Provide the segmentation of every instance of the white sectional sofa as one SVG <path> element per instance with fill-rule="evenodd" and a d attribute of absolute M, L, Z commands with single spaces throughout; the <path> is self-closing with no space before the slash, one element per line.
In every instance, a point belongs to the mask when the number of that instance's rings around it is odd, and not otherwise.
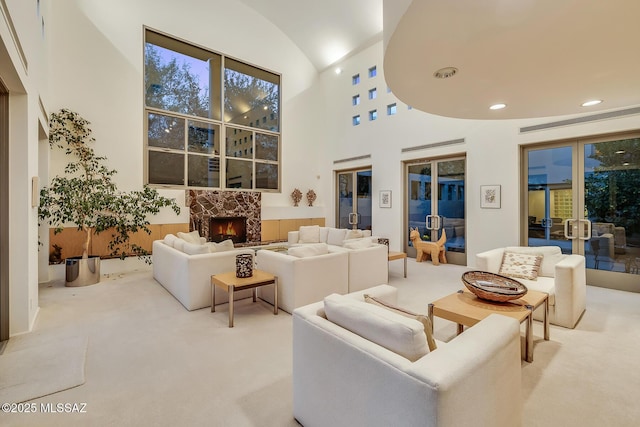
<path fill-rule="evenodd" d="M 166 289 L 189 311 L 211 306 L 211 275 L 218 274 L 235 270 L 235 256 L 242 253 L 254 255 L 254 251 L 250 249 L 234 249 L 211 253 L 188 254 L 168 244 L 163 240 L 155 240 L 152 247 L 153 275 L 154 279 Z M 251 289 L 235 293 L 234 301 L 251 296 Z M 228 296 L 223 292 L 216 296 L 216 305 L 228 302 Z"/>
<path fill-rule="evenodd" d="M 519 427 L 522 421 L 520 332 L 518 321 L 495 313 L 447 343 L 437 342 L 438 348 L 413 361 L 387 348 L 356 333 L 327 319 L 325 311 L 325 303 L 321 301 L 295 310 L 293 314 L 293 415 L 304 427 L 379 426 L 416 426 L 449 427 L 470 426 Z M 397 290 L 387 284 L 344 296 L 366 306 L 374 306 L 363 302 L 365 292 L 395 305 Z M 359 323 L 371 316 L 375 320 L 375 310 L 380 307 L 360 308 L 362 314 L 352 317 Z M 391 312 L 384 318 L 391 319 L 395 317 L 410 320 Z"/>
<path fill-rule="evenodd" d="M 534 255 L 539 254 L 543 256 L 538 275 L 536 279 L 532 280 L 519 277 L 513 277 L 524 284 L 528 289 L 548 293 L 549 319 L 550 323 L 568 328 L 574 328 L 586 308 L 586 269 L 584 256 L 575 254 L 562 254 L 560 247 L 554 246 L 522 247 L 516 246 L 512 247 L 498 248 L 476 254 L 476 266 L 478 270 L 499 274 L 500 272 L 505 252 L 511 252 Z M 543 320 L 543 306 L 534 311 L 534 319 Z"/>
<path fill-rule="evenodd" d="M 327 243 L 330 252 L 347 252 L 349 257 L 348 270 L 348 292 L 353 292 L 388 282 L 388 246 L 377 243 L 377 237 L 371 235 L 371 230 L 353 230 L 314 226 L 303 226 L 297 231 L 288 232 L 288 243 L 290 247 L 318 243 Z"/>
<path fill-rule="evenodd" d="M 256 259 L 257 268 L 275 275 L 278 280 L 278 307 L 291 314 L 295 308 L 321 300 L 326 296 L 333 293 L 344 294 L 348 292 L 349 269 L 349 254 L 345 252 L 324 253 L 324 254 L 301 257 L 264 249 L 257 252 Z M 269 285 L 258 289 L 258 296 L 273 305 L 273 291 Z"/>

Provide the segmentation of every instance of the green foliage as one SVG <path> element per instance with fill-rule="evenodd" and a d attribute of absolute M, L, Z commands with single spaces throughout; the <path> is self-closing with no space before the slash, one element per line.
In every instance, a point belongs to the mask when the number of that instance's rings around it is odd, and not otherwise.
<path fill-rule="evenodd" d="M 181 211 L 174 200 L 160 196 L 156 190 L 145 186 L 142 191 L 121 192 L 113 180 L 116 171 L 105 166 L 106 158 L 102 156 L 97 156 L 89 144 L 94 142 L 89 122 L 76 113 L 67 109 L 63 109 L 50 115 L 49 143 L 51 148 L 64 149 L 66 154 L 72 158 L 65 168 L 63 176 L 57 176 L 53 178 L 50 185 L 42 188 L 40 194 L 39 220 L 48 222 L 59 233 L 66 223 L 72 223 L 85 233 L 85 241 L 83 245 L 83 258 L 88 257 L 88 250 L 92 233 L 98 234 L 109 229 L 113 233 L 109 245 L 110 255 L 123 259 L 132 254 L 142 257 L 149 263 L 148 252 L 143 248 L 129 242 L 131 234 L 142 230 L 150 235 L 148 216 L 156 214 L 164 207 L 170 207 L 177 215 Z"/>
<path fill-rule="evenodd" d="M 589 219 L 595 222 L 611 222 L 624 227 L 628 235 L 640 232 L 640 171 L 637 166 L 640 162 L 640 139 L 636 138 L 593 144 L 593 151 L 588 156 L 595 164 L 592 171 L 585 176 L 586 208 Z"/>

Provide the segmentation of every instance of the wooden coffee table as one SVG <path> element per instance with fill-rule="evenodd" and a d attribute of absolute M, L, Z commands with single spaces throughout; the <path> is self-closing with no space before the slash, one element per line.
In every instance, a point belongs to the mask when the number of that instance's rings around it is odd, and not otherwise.
<path fill-rule="evenodd" d="M 219 287 L 227 291 L 229 299 L 229 327 L 234 327 L 234 292 L 240 290 L 249 289 L 253 289 L 253 302 L 257 301 L 257 288 L 262 286 L 274 284 L 274 315 L 278 315 L 277 284 L 277 277 L 264 271 L 254 269 L 252 277 L 244 278 L 237 278 L 235 271 L 211 276 L 212 299 L 211 312 L 215 312 L 215 288 Z"/>
<path fill-rule="evenodd" d="M 433 326 L 433 317 L 436 316 L 457 323 L 457 330 L 458 334 L 462 333 L 464 325 L 470 327 L 492 314 L 496 313 L 515 318 L 521 323 L 526 320 L 525 339 L 525 359 L 528 363 L 533 361 L 533 313 L 539 306 L 544 304 L 544 316 L 543 320 L 544 330 L 544 339 L 549 341 L 548 293 L 529 290 L 523 297 L 506 302 L 496 302 L 480 299 L 472 293 L 466 290 L 461 290 L 436 301 L 428 305 L 428 314 Z"/>
<path fill-rule="evenodd" d="M 404 260 L 404 278 L 408 277 L 407 276 L 407 255 L 405 252 L 401 252 L 389 251 L 388 254 L 388 261 L 390 261 L 402 259 Z"/>

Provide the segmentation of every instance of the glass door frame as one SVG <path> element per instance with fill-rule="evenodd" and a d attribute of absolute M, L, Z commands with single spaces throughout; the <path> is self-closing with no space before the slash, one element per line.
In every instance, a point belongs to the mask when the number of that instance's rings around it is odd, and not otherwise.
<path fill-rule="evenodd" d="M 591 238 L 591 222 L 585 216 L 586 209 L 585 176 L 585 147 L 590 144 L 596 144 L 640 137 L 640 130 L 582 137 L 552 141 L 536 144 L 520 145 L 521 171 L 521 187 L 522 191 L 521 204 L 521 220 L 520 235 L 521 245 L 528 246 L 529 219 L 528 174 L 528 152 L 532 150 L 540 150 L 567 147 L 572 147 L 572 175 L 573 212 L 571 220 L 566 222 L 564 229 L 565 235 L 571 236 L 571 253 L 585 256 L 587 252 L 587 243 Z M 586 272 L 587 284 L 601 287 L 634 292 L 640 292 L 640 281 L 637 274 L 588 268 Z"/>
<path fill-rule="evenodd" d="M 351 191 L 352 207 L 351 211 L 349 214 L 349 224 L 351 225 L 351 229 L 363 229 L 360 227 L 361 221 L 361 212 L 359 207 L 358 188 L 358 174 L 364 172 L 369 172 L 372 181 L 372 166 L 364 166 L 361 167 L 334 171 L 335 175 L 335 226 L 342 229 L 341 218 L 340 219 L 341 211 L 340 198 L 341 188 L 340 175 L 345 174 L 352 174 L 352 179 L 351 183 L 352 187 Z M 373 222 L 373 209 L 372 198 L 373 194 L 372 187 L 372 182 L 369 183 L 369 212 L 371 216 L 370 220 L 371 224 L 368 228 L 372 228 Z"/>
<path fill-rule="evenodd" d="M 467 157 L 465 153 L 455 153 L 450 155 L 427 158 L 412 159 L 403 161 L 403 249 L 409 256 L 415 258 L 416 254 L 416 250 L 410 245 L 409 234 L 410 222 L 409 218 L 410 210 L 410 199 L 409 194 L 410 188 L 409 177 L 408 175 L 410 166 L 431 164 L 431 181 L 430 185 L 431 203 L 431 212 L 424 217 L 425 228 L 429 219 L 432 223 L 431 236 L 432 242 L 441 236 L 440 230 L 444 229 L 444 222 L 440 214 L 439 197 L 439 183 L 440 185 L 438 165 L 442 163 L 464 160 L 464 184 L 463 188 L 466 187 L 467 167 Z M 448 263 L 460 265 L 467 265 L 466 227 L 467 221 L 467 192 L 465 188 L 463 195 L 464 211 L 464 239 L 465 243 L 463 252 L 446 251 L 446 255 Z M 453 235 L 447 234 L 447 240 L 453 239 Z M 436 231 L 437 236 L 433 235 Z"/>

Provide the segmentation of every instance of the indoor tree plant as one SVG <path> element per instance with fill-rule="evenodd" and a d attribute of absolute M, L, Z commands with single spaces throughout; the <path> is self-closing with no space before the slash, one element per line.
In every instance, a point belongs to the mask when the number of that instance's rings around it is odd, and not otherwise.
<path fill-rule="evenodd" d="M 123 259 L 131 254 L 143 257 L 149 263 L 148 253 L 144 248 L 130 242 L 131 234 L 142 230 L 150 235 L 148 215 L 157 214 L 162 207 L 170 207 L 177 215 L 181 211 L 174 200 L 160 196 L 156 190 L 146 186 L 140 191 L 123 192 L 119 190 L 113 179 L 116 171 L 105 166 L 106 157 L 96 155 L 91 145 L 94 141 L 89 122 L 77 113 L 67 109 L 63 109 L 50 115 L 49 143 L 51 148 L 65 149 L 65 154 L 71 158 L 64 170 L 64 175 L 54 177 L 49 186 L 43 187 L 40 191 L 39 219 L 54 227 L 55 234 L 61 232 L 65 224 L 74 223 L 84 234 L 82 258 L 67 259 L 67 286 L 80 286 L 97 283 L 100 277 L 99 268 L 99 257 L 93 257 L 93 263 L 89 262 L 89 251 L 92 234 L 107 231 L 112 233 L 109 244 L 110 256 Z M 78 278 L 69 278 L 70 264 L 79 269 Z"/>

